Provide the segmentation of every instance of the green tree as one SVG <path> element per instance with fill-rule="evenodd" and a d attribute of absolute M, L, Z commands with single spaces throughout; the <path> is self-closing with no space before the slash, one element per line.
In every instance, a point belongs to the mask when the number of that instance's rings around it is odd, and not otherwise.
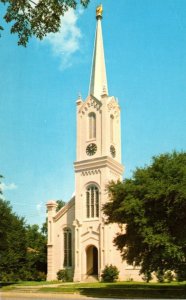
<path fill-rule="evenodd" d="M 57 212 L 63 207 L 67 204 L 62 200 L 57 200 L 56 202 L 58 206 L 57 205 L 56 212 Z"/>
<path fill-rule="evenodd" d="M 39 225 L 26 225 L 24 218 L 20 218 L 13 212 L 9 202 L 4 200 L 0 199 L 0 267 L 0 280 L 7 281 L 13 281 L 21 279 L 24 280 L 40 280 L 46 278 L 47 264 L 47 250 L 46 243 L 47 245 L 46 235 L 42 234 L 39 229 Z"/>
<path fill-rule="evenodd" d="M 59 31 L 61 23 L 61 17 L 71 8 L 75 10 L 79 2 L 83 7 L 87 7 L 89 0 L 77 0 L 79 1 L 71 0 L 15 0 L 17 1 L 9 0 L 0 0 L 4 5 L 5 3 L 6 11 L 4 19 L 7 23 L 12 23 L 11 29 L 11 33 L 17 33 L 19 38 L 18 45 L 26 46 L 29 40 L 32 36 L 41 39 L 49 33 Z M 0 30 L 4 30 L 2 26 L 0 26 Z"/>
<path fill-rule="evenodd" d="M 41 232 L 38 225 L 34 224 L 35 225 L 27 225 L 26 228 L 26 238 L 27 254 L 26 256 L 27 262 L 25 266 L 25 273 L 26 279 L 34 279 L 32 280 L 44 279 L 44 277 L 47 271 L 47 239 L 46 235 Z M 40 274 L 43 274 L 41 279 Z"/>
<path fill-rule="evenodd" d="M 46 246 L 47 242 L 47 236 L 40 231 L 38 225 L 26 225 L 24 218 L 18 217 L 12 210 L 12 208 L 9 202 L 2 199 L 1 181 L 0 183 L 0 281 L 13 281 L 21 279 L 24 280 L 38 280 L 45 279 L 46 270 L 47 266 L 47 250 Z M 0 179 L 2 179 L 1 175 Z"/>
<path fill-rule="evenodd" d="M 57 205 L 56 211 L 57 213 L 60 209 L 66 205 L 66 202 L 62 200 L 58 200 L 56 201 Z M 41 230 L 42 233 L 47 236 L 47 229 L 48 231 L 47 224 L 48 220 L 46 217 L 46 220 L 43 224 Z"/>
<path fill-rule="evenodd" d="M 0 280 L 8 281 L 9 280 L 15 280 L 19 279 L 22 270 L 26 262 L 26 236 L 25 223 L 24 218 L 21 218 L 12 212 L 12 209 L 9 202 L 4 200 L 0 199 L 0 256 Z"/>
<path fill-rule="evenodd" d="M 167 270 L 172 270 L 178 273 L 186 270 L 186 153 L 175 153 L 162 155 L 153 158 L 151 165 L 144 168 L 139 168 L 133 173 L 133 177 L 117 183 L 111 182 L 108 187 L 108 191 L 110 196 L 110 201 L 104 205 L 103 210 L 107 216 L 109 223 L 118 223 L 126 228 L 115 236 L 114 243 L 121 252 L 123 259 L 126 259 L 129 264 L 133 264 L 141 267 L 140 274 L 149 274 L 148 279 L 152 272 L 163 273 Z"/>

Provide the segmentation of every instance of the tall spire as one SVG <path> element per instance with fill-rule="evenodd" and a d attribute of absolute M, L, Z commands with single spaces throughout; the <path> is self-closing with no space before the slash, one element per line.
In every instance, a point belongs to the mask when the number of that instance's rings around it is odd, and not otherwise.
<path fill-rule="evenodd" d="M 102 18 L 102 5 L 101 5 L 97 7 L 96 12 L 97 26 L 96 30 L 94 47 L 93 58 L 92 68 L 90 82 L 89 94 L 94 96 L 98 99 L 100 100 L 103 90 L 103 88 L 107 95 L 108 93 L 107 79 L 106 72 L 103 43 L 102 32 L 101 20 Z"/>

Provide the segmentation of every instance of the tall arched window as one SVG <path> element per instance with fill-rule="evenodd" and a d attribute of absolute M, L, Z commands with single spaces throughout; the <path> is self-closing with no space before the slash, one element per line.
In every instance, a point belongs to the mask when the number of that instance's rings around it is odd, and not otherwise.
<path fill-rule="evenodd" d="M 70 229 L 66 227 L 64 230 L 63 235 L 64 233 L 64 261 L 63 266 L 66 267 L 71 267 L 72 265 L 72 238 L 71 229 Z"/>
<path fill-rule="evenodd" d="M 110 134 L 111 142 L 115 141 L 114 140 L 114 116 L 112 115 L 110 115 Z"/>
<path fill-rule="evenodd" d="M 87 218 L 92 218 L 99 217 L 99 192 L 98 188 L 94 185 L 91 185 L 87 187 L 86 194 L 86 206 Z"/>
<path fill-rule="evenodd" d="M 97 138 L 96 137 L 96 114 L 92 112 L 89 114 L 89 139 Z"/>

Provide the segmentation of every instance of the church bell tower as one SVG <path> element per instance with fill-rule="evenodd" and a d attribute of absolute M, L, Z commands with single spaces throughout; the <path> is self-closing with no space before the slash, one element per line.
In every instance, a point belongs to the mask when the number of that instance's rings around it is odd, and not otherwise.
<path fill-rule="evenodd" d="M 90 84 L 88 96 L 84 101 L 80 96 L 76 102 L 77 108 L 77 156 L 74 164 L 75 174 L 75 219 L 73 223 L 74 227 L 74 243 L 75 247 L 74 260 L 75 264 L 74 269 L 74 281 L 80 281 L 84 280 L 89 276 L 96 276 L 99 278 L 106 264 L 114 263 L 116 252 L 112 241 L 116 230 L 115 225 L 105 225 L 105 217 L 102 210 L 102 205 L 108 201 L 108 195 L 106 190 L 106 186 L 111 180 L 115 181 L 122 178 L 123 168 L 121 161 L 121 143 L 120 108 L 117 100 L 114 96 L 110 96 L 108 90 L 104 51 L 102 33 L 102 6 L 97 6 L 96 15 L 97 24 L 96 28 Z"/>

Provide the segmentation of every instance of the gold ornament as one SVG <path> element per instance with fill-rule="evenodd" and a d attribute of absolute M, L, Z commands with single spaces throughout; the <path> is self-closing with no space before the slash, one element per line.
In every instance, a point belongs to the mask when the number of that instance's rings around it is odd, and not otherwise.
<path fill-rule="evenodd" d="M 101 3 L 98 7 L 97 5 L 96 12 L 96 18 L 97 18 L 101 17 L 102 19 L 103 8 Z"/>

